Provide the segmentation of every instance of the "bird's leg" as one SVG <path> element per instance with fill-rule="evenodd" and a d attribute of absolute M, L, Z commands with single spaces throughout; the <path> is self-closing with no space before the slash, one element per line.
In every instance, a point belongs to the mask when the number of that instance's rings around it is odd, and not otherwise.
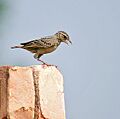
<path fill-rule="evenodd" d="M 55 66 L 57 69 L 57 66 L 49 64 L 48 64 L 40 59 L 40 58 L 42 55 L 35 54 L 34 57 L 34 58 L 43 63 L 43 65 L 50 66 Z"/>
<path fill-rule="evenodd" d="M 50 66 L 55 66 L 57 69 L 57 66 L 56 65 L 48 64 L 40 59 L 36 59 L 39 61 L 43 63 L 43 65 Z"/>
<path fill-rule="evenodd" d="M 46 63 L 39 58 L 43 55 L 41 55 L 36 53 L 34 56 L 34 58 L 43 63 L 44 64 L 48 64 Z"/>
<path fill-rule="evenodd" d="M 42 62 L 42 63 L 47 65 L 47 63 L 46 63 L 40 59 L 36 59 L 41 62 Z"/>
<path fill-rule="evenodd" d="M 36 59 L 39 61 L 43 63 L 43 65 L 51 66 L 52 65 L 48 64 L 40 59 Z"/>

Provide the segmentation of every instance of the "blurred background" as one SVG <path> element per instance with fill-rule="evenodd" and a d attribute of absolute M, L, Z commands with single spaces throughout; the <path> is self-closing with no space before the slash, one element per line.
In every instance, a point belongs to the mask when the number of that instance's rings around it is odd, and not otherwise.
<path fill-rule="evenodd" d="M 66 108 L 66 113 L 67 119 L 120 119 L 120 1 L 118 0 L 65 0 L 30 0 L 0 0 L 0 65 L 13 65 L 24 66 L 41 64 L 34 59 L 32 54 L 24 50 L 20 49 L 11 50 L 10 47 L 33 39 L 51 35 L 55 33 L 60 30 L 64 30 L 70 35 L 73 45 L 68 46 L 63 43 L 56 51 L 51 54 L 45 55 L 41 59 L 51 64 L 54 64 L 58 66 L 64 76 L 64 81 Z"/>

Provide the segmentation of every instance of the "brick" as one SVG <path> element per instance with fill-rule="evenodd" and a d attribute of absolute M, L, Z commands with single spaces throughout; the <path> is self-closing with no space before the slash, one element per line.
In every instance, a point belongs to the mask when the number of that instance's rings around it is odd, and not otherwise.
<path fill-rule="evenodd" d="M 16 67 L 18 66 L 12 67 L 8 66 L 4 67 L 0 67 L 0 119 L 4 118 L 17 119 L 65 119 L 65 112 L 64 101 L 63 82 L 63 77 L 56 67 L 52 66 L 36 65 L 37 66 L 23 67 Z"/>

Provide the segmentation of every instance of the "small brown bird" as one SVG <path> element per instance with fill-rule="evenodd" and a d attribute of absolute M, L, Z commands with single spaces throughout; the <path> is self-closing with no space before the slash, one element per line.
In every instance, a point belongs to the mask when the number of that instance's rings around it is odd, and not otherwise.
<path fill-rule="evenodd" d="M 60 31 L 55 34 L 51 36 L 45 37 L 40 39 L 36 39 L 25 43 L 21 43 L 21 44 L 17 46 L 11 47 L 12 49 L 16 48 L 20 48 L 25 49 L 33 53 L 34 53 L 34 58 L 38 60 L 39 61 L 40 61 L 44 64 L 46 64 L 44 61 L 40 60 L 40 57 L 45 54 L 50 53 L 56 50 L 56 49 L 61 43 L 62 42 L 66 43 L 67 45 L 69 41 L 72 45 L 72 42 L 71 42 L 67 33 L 63 31 Z"/>

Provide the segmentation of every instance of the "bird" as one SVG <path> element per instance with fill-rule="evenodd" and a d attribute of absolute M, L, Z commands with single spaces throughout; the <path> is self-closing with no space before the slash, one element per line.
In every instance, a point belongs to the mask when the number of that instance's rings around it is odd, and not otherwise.
<path fill-rule="evenodd" d="M 47 63 L 40 59 L 42 55 L 43 56 L 45 54 L 51 53 L 51 52 L 55 51 L 62 42 L 67 44 L 68 46 L 70 42 L 72 44 L 71 40 L 70 40 L 69 36 L 66 32 L 62 31 L 59 31 L 53 35 L 44 37 L 42 38 L 32 40 L 24 43 L 20 43 L 20 45 L 18 45 L 11 47 L 12 49 L 17 48 L 21 48 L 26 50 L 29 51 L 34 54 L 34 58 L 43 63 L 44 64 L 48 65 Z"/>

